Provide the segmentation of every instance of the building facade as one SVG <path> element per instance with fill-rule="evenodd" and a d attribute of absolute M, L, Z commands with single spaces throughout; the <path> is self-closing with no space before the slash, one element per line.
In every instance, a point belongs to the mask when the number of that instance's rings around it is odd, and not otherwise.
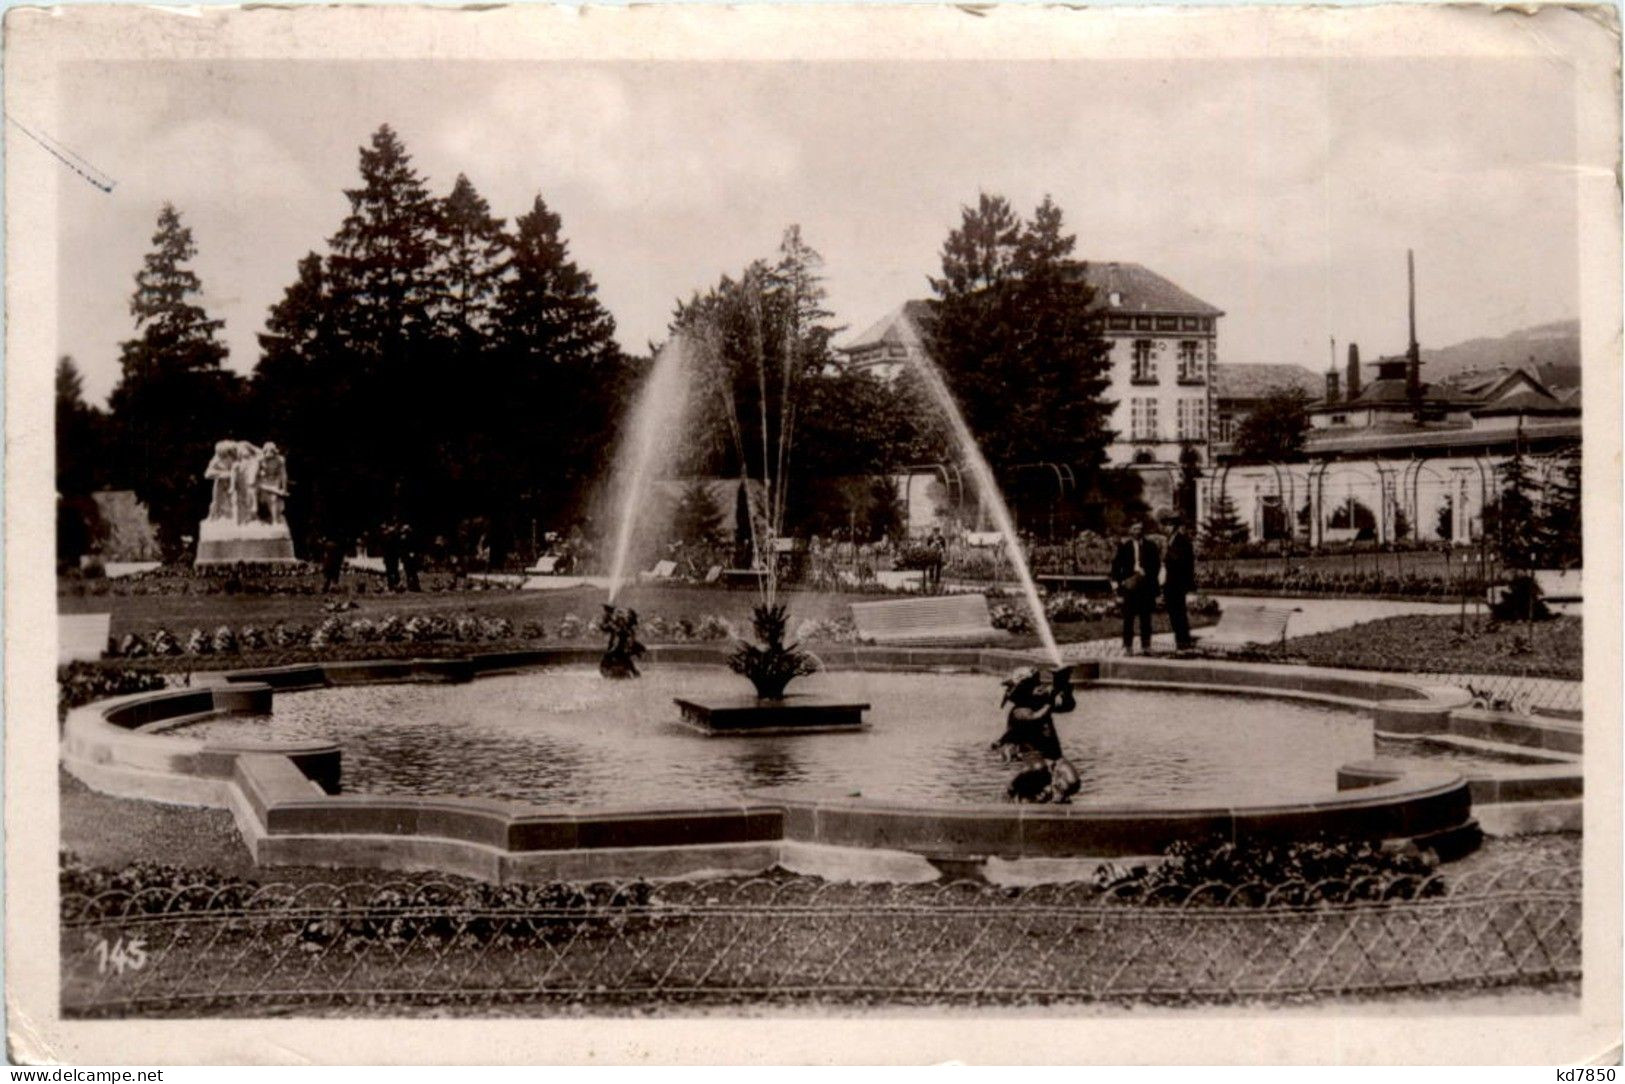
<path fill-rule="evenodd" d="M 1183 444 L 1195 446 L 1204 463 L 1208 461 L 1209 425 L 1213 410 L 1213 369 L 1218 359 L 1218 321 L 1225 313 L 1137 263 L 1091 262 L 1086 265 L 1086 281 L 1094 291 L 1094 304 L 1102 315 L 1102 329 L 1110 344 L 1111 368 L 1105 397 L 1115 404 L 1109 423 L 1117 436 L 1107 448 L 1108 465 L 1176 466 Z M 891 380 L 916 358 L 926 357 L 931 303 L 915 299 L 890 312 L 837 350 L 846 365 Z"/>
<path fill-rule="evenodd" d="M 1302 462 L 1248 465 L 1234 461 L 1227 446 L 1216 446 L 1216 465 L 1199 486 L 1199 514 L 1205 523 L 1220 498 L 1228 501 L 1252 540 L 1293 540 L 1313 546 L 1357 539 L 1386 543 L 1404 540 L 1475 544 L 1484 534 L 1484 509 L 1498 499 L 1501 466 L 1514 454 L 1525 455 L 1538 486 L 1575 454 L 1582 436 L 1579 401 L 1555 394 L 1524 368 L 1468 374 L 1442 383 L 1421 382 L 1417 363 L 1404 357 L 1378 360 L 1375 380 L 1365 384 L 1355 363 L 1346 388 L 1336 372 L 1327 374 L 1326 395 L 1309 406 L 1310 423 Z"/>

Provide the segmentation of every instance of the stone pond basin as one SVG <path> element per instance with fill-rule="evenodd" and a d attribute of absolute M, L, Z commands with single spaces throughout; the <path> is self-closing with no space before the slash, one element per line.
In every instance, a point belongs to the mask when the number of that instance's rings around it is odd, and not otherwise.
<path fill-rule="evenodd" d="M 598 651 L 561 647 L 443 659 L 319 663 L 205 675 L 208 684 L 106 700 L 71 711 L 63 727 L 63 767 L 93 789 L 122 797 L 230 810 L 257 864 L 447 872 L 494 882 L 653 879 L 756 873 L 776 867 L 839 879 L 910 882 L 965 875 L 1012 883 L 1079 879 L 1105 863 L 1128 865 L 1151 861 L 1176 840 L 1242 835 L 1291 840 L 1331 836 L 1415 844 L 1448 859 L 1472 849 L 1480 835 L 1580 829 L 1582 730 L 1580 722 L 1473 710 L 1467 692 L 1401 675 L 1203 660 L 1132 658 L 1085 661 L 1073 669 L 1078 687 L 1113 686 L 1304 700 L 1368 712 L 1379 737 L 1496 753 L 1501 764 L 1421 766 L 1375 757 L 1340 766 L 1334 786 L 1308 800 L 1257 804 L 1162 801 L 1062 806 L 942 803 L 852 796 L 827 787 L 745 790 L 732 801 L 565 809 L 507 799 L 343 793 L 343 749 L 332 741 L 224 740 L 184 736 L 186 724 L 220 717 L 267 715 L 278 692 L 344 685 L 461 682 L 523 670 L 597 664 Z M 1030 653 L 1006 650 L 835 647 L 819 652 L 828 670 L 1003 673 L 1042 661 Z M 650 649 L 650 664 L 715 665 L 724 680 L 724 648 L 674 644 Z"/>

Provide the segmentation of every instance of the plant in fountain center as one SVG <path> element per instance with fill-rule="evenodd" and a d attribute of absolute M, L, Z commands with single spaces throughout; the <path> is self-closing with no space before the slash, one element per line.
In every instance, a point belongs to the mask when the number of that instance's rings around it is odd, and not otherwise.
<path fill-rule="evenodd" d="M 782 699 L 787 685 L 794 678 L 818 672 L 819 666 L 817 659 L 793 642 L 785 644 L 785 636 L 789 615 L 787 606 L 761 603 L 754 607 L 752 621 L 756 642 L 742 640 L 729 659 L 729 668 L 751 680 L 760 699 L 771 700 Z"/>

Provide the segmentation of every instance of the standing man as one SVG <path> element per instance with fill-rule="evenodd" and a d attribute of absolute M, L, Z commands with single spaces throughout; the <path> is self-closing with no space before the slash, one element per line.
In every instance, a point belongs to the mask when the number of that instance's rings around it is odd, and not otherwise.
<path fill-rule="evenodd" d="M 1195 646 L 1191 636 L 1186 606 L 1186 595 L 1195 588 L 1195 556 L 1191 540 L 1184 530 L 1183 519 L 1178 513 L 1167 516 L 1165 522 L 1170 531 L 1164 563 L 1164 600 L 1177 649 L 1185 650 Z"/>
<path fill-rule="evenodd" d="M 1130 528 L 1130 537 L 1118 547 L 1112 565 L 1111 578 L 1121 601 L 1123 620 L 1123 645 L 1126 653 L 1132 653 L 1134 626 L 1138 618 L 1142 654 L 1148 652 L 1151 644 L 1152 619 L 1160 570 L 1160 554 L 1155 543 L 1145 538 L 1143 524 L 1136 520 Z"/>

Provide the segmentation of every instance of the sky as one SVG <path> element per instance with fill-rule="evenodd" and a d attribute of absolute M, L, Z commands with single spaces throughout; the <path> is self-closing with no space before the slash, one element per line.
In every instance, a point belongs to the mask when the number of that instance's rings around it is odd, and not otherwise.
<path fill-rule="evenodd" d="M 999 193 L 1027 214 L 1048 194 L 1061 206 L 1081 258 L 1140 262 L 1226 312 L 1219 326 L 1219 360 L 1327 366 L 1331 336 L 1371 357 L 1406 347 L 1405 250 L 1416 250 L 1419 340 L 1429 348 L 1579 315 L 1573 83 L 1560 61 L 1434 58 L 1321 62 L 1205 60 L 741 63 L 731 62 L 214 61 L 69 64 L 59 116 L 17 118 L 76 152 L 117 183 L 110 195 L 59 168 L 59 353 L 75 358 L 91 402 L 102 402 L 117 380 L 119 343 L 134 333 L 127 304 L 162 202 L 173 202 L 194 234 L 205 308 L 224 323 L 232 368 L 247 374 L 258 359 L 257 334 L 307 251 L 323 251 L 349 208 L 342 189 L 358 184 L 358 150 L 382 122 L 394 127 L 436 196 L 464 172 L 497 214 L 512 221 L 539 193 L 560 216 L 574 259 L 591 274 L 629 352 L 663 339 L 674 302 L 773 252 L 790 223 L 823 255 L 829 307 L 849 338 L 907 299 L 927 296 L 945 238 L 980 191 Z M 8 154 L 46 153 L 13 137 Z"/>

